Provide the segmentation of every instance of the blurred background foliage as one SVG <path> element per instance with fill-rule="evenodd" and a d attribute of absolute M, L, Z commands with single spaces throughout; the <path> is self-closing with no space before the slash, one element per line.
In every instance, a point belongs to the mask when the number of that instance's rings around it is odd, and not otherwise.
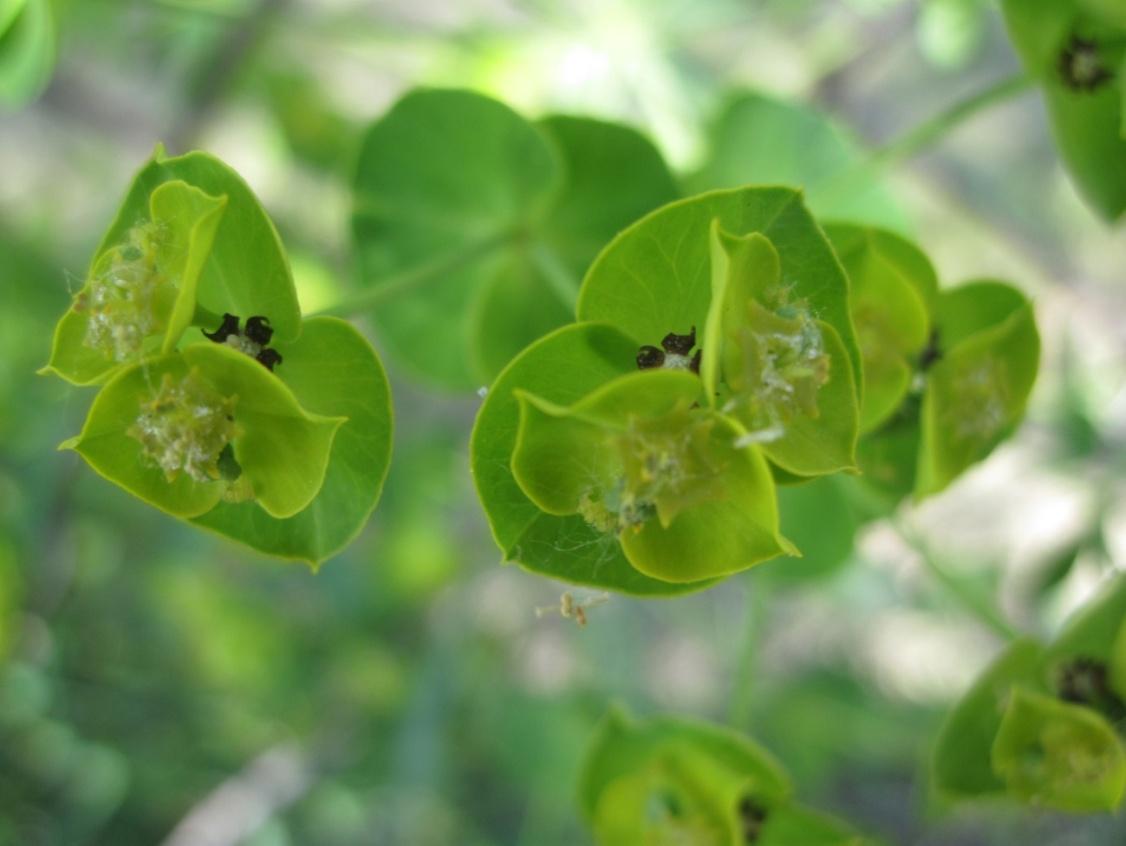
<path fill-rule="evenodd" d="M 160 139 L 175 154 L 197 146 L 220 155 L 247 178 L 283 231 L 307 312 L 330 304 L 354 283 L 348 221 L 352 161 L 364 127 L 412 85 L 464 85 L 501 98 L 532 118 L 555 111 L 618 119 L 649 133 L 691 190 L 726 179 L 826 179 L 958 101 L 1018 71 L 995 5 L 985 0 L 382 0 L 32 0 L 38 29 L 19 36 L 21 83 L 0 94 L 0 465 L 0 844 L 513 844 L 547 846 L 589 843 L 574 797 L 583 744 L 611 700 L 644 715 L 669 710 L 711 718 L 754 735 L 790 768 L 800 797 L 892 842 L 926 844 L 1122 844 L 1122 819 L 1066 817 L 1021 809 L 946 807 L 931 795 L 924 763 L 942 714 L 1002 644 L 1005 626 L 1048 635 L 1126 555 L 1126 278 L 1126 231 L 1106 228 L 1082 205 L 1058 163 L 1039 98 L 1031 92 L 983 112 L 915 155 L 887 160 L 878 190 L 853 210 L 913 236 L 932 256 L 947 284 L 974 275 L 1012 279 L 1035 298 L 1045 340 L 1044 367 L 1027 422 L 1015 439 L 933 501 L 861 526 L 865 506 L 828 485 L 787 491 L 786 527 L 813 549 L 804 560 L 777 560 L 692 598 L 647 602 L 618 598 L 592 610 L 587 628 L 533 610 L 558 603 L 562 587 L 499 564 L 467 477 L 467 435 L 479 399 L 427 391 L 392 371 L 398 419 L 395 459 L 382 504 L 361 539 L 314 576 L 300 566 L 281 566 L 155 513 L 53 449 L 78 429 L 89 396 L 32 373 L 46 358 L 50 334 L 132 172 Z M 793 113 L 813 128 L 750 147 L 737 175 L 717 175 L 716 156 L 751 110 Z"/>

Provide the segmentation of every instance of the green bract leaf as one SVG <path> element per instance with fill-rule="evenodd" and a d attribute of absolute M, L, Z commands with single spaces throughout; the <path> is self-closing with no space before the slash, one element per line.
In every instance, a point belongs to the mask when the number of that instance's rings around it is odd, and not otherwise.
<path fill-rule="evenodd" d="M 1071 702 L 1087 705 L 1115 723 L 1126 718 L 1126 678 L 1123 674 L 1126 664 L 1122 640 L 1126 627 L 1126 576 L 1119 575 L 1109 581 L 1102 592 L 1073 616 L 1047 651 L 1045 663 L 1047 678 L 1061 697 Z"/>
<path fill-rule="evenodd" d="M 122 240 L 102 249 L 94 260 L 87 281 L 55 328 L 50 361 L 44 369 L 78 385 L 100 382 L 121 365 L 135 363 L 147 353 L 171 351 L 191 321 L 196 302 L 197 284 L 227 205 L 226 195 L 214 197 L 177 179 L 160 185 L 148 197 L 148 212 L 129 229 Z"/>
<path fill-rule="evenodd" d="M 712 297 L 705 328 L 701 374 L 710 397 L 747 429 L 745 442 L 761 444 L 764 453 L 783 470 L 796 475 L 818 475 L 853 467 L 858 423 L 857 394 L 849 359 L 834 328 L 814 317 L 806 300 L 795 298 L 790 286 L 783 284 L 779 255 L 767 238 L 757 232 L 741 237 L 728 234 L 713 220 L 711 231 Z"/>
<path fill-rule="evenodd" d="M 78 452 L 99 474 L 147 502 L 175 516 L 189 518 L 205 513 L 225 497 L 252 498 L 270 515 L 286 518 L 304 508 L 322 485 L 333 438 L 343 419 L 307 413 L 281 381 L 253 359 L 225 346 L 200 344 L 129 367 L 112 378 L 96 397 L 80 435 L 62 445 Z"/>
<path fill-rule="evenodd" d="M 715 726 L 668 717 L 637 722 L 614 710 L 600 724 L 588 750 L 579 786 L 581 809 L 594 826 L 600 842 L 609 846 L 627 843 L 647 844 L 663 841 L 651 839 L 676 833 L 711 833 L 711 839 L 698 842 L 726 845 L 741 843 L 742 825 L 740 810 L 746 800 L 763 811 L 787 800 L 792 789 L 787 774 L 769 753 L 745 737 Z"/>
<path fill-rule="evenodd" d="M 374 315 L 389 343 L 414 370 L 443 385 L 456 388 L 472 387 L 493 377 L 525 344 L 569 320 L 579 278 L 602 244 L 633 219 L 676 195 L 672 179 L 653 146 L 633 130 L 592 120 L 557 117 L 533 125 L 499 102 L 467 91 L 423 90 L 409 93 L 370 129 L 363 145 L 356 181 L 353 226 L 364 285 L 374 292 L 384 291 Z"/>
<path fill-rule="evenodd" d="M 236 503 L 222 502 L 194 522 L 269 554 L 318 564 L 340 550 L 358 534 L 377 503 L 389 465 L 392 429 L 391 397 L 383 367 L 371 346 L 350 324 L 336 318 L 320 317 L 305 321 L 298 341 L 275 344 L 284 359 L 275 372 L 306 410 L 325 416 L 347 418 L 336 433 L 323 482 L 315 497 L 303 511 L 285 519 L 274 518 L 250 502 Z"/>
<path fill-rule="evenodd" d="M 1036 376 L 1039 359 L 1039 338 L 1031 306 L 1015 289 L 998 282 L 973 282 L 939 295 L 936 322 L 942 357 L 928 373 L 921 414 L 922 439 L 915 495 L 921 497 L 941 490 L 969 466 L 985 457 L 1019 423 Z"/>
<path fill-rule="evenodd" d="M 619 539 L 630 563 L 643 573 L 670 582 L 687 582 L 727 575 L 793 549 L 778 535 L 778 516 L 773 483 L 768 469 L 757 449 L 735 446 L 744 433 L 716 412 L 690 408 L 701 394 L 700 379 L 687 371 L 654 370 L 626 375 L 605 385 L 567 408 L 521 393 L 521 423 L 512 459 L 512 472 L 523 490 L 543 511 L 560 515 L 579 514 L 597 531 Z"/>
<path fill-rule="evenodd" d="M 163 183 L 179 180 L 215 197 L 227 197 L 227 207 L 213 240 L 197 284 L 197 305 L 216 314 L 231 313 L 241 317 L 262 316 L 268 318 L 274 331 L 274 341 L 291 341 L 300 331 L 300 311 L 288 262 L 275 227 L 245 182 L 237 173 L 214 156 L 199 151 L 168 159 L 159 146 L 152 159 L 138 172 L 113 222 L 106 233 L 95 255 L 99 257 L 116 245 L 126 242 L 133 227 L 146 217 L 151 195 Z"/>
<path fill-rule="evenodd" d="M 744 93 L 730 101 L 709 133 L 710 149 L 701 170 L 689 180 L 692 188 L 699 191 L 753 184 L 781 184 L 804 188 L 809 207 L 819 216 L 834 217 L 874 224 L 902 231 L 908 229 L 906 219 L 874 168 L 866 167 L 867 156 L 855 141 L 817 110 L 754 93 Z"/>
<path fill-rule="evenodd" d="M 1005 0 L 1003 5 L 1008 28 L 1025 64 L 1042 84 L 1052 126 L 1063 159 L 1080 192 L 1102 217 L 1114 221 L 1126 211 L 1126 136 L 1123 132 L 1124 110 L 1120 76 L 1126 59 L 1126 16 L 1114 0 Z"/>
<path fill-rule="evenodd" d="M 993 768 L 991 753 L 1014 684 L 1033 686 L 1039 685 L 1043 648 L 1033 641 L 1022 640 L 1013 643 L 981 676 L 950 713 L 938 735 L 933 760 L 933 774 L 937 789 L 947 795 L 959 798 L 978 797 L 1005 793 L 1006 785 Z"/>
<path fill-rule="evenodd" d="M 0 106 L 19 107 L 37 98 L 49 81 L 55 62 L 55 28 L 50 0 L 6 0 L 0 3 Z"/>
<path fill-rule="evenodd" d="M 655 344 L 670 332 L 683 333 L 692 326 L 704 327 L 712 295 L 711 270 L 711 229 L 715 220 L 720 229 L 737 237 L 759 232 L 769 240 L 780 257 L 782 283 L 793 302 L 803 301 L 810 314 L 832 326 L 841 337 L 857 380 L 861 379 L 858 349 L 848 309 L 848 281 L 819 228 L 805 209 L 798 192 L 783 188 L 747 188 L 730 191 L 717 191 L 669 204 L 638 221 L 615 238 L 598 257 L 584 280 L 578 306 L 579 319 L 608 322 L 633 337 L 638 344 Z"/>
<path fill-rule="evenodd" d="M 713 582 L 690 585 L 666 583 L 643 575 L 628 563 L 616 538 L 594 530 L 581 516 L 562 517 L 545 513 L 527 497 L 512 474 L 511 463 L 521 414 L 515 391 L 524 391 L 556 405 L 571 405 L 612 379 L 635 370 L 636 343 L 631 339 L 605 325 L 582 324 L 564 327 L 536 342 L 514 359 L 492 385 L 477 416 L 471 440 L 471 461 L 476 487 L 496 541 L 507 560 L 515 561 L 531 570 L 566 581 L 637 594 L 671 594 L 702 588 Z"/>
<path fill-rule="evenodd" d="M 849 276 L 852 315 L 857 333 L 863 362 L 864 388 L 861 430 L 869 431 L 886 421 L 902 403 L 910 386 L 915 364 L 929 337 L 930 323 L 928 308 L 937 297 L 937 278 L 926 256 L 909 242 L 889 232 L 846 224 L 833 224 L 826 227 L 826 232 Z"/>
<path fill-rule="evenodd" d="M 1068 811 L 1106 811 L 1118 807 L 1126 790 L 1126 753 L 1119 738 L 1106 720 L 1088 708 L 1070 704 L 1019 687 L 1014 689 L 992 748 L 992 764 L 1012 792 L 1024 799 L 1046 806 Z"/>

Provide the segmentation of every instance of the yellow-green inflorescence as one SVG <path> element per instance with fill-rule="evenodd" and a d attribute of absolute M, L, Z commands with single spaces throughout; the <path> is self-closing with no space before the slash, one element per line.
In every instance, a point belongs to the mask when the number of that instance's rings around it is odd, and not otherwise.
<path fill-rule="evenodd" d="M 787 424 L 798 415 L 813 418 L 818 417 L 817 394 L 830 377 L 830 357 L 824 347 L 821 330 L 803 302 L 788 303 L 786 293 L 777 294 L 774 306 L 769 308 L 752 299 L 747 301 L 747 321 L 730 341 L 734 341 L 735 366 L 726 368 L 727 382 L 732 394 L 722 410 L 736 415 L 747 428 L 747 434 L 740 439 L 740 445 L 774 442 L 785 435 Z"/>
<path fill-rule="evenodd" d="M 108 250 L 99 261 L 88 286 L 81 296 L 79 304 L 90 312 L 84 342 L 87 346 L 100 351 L 109 359 L 120 362 L 136 359 L 141 353 L 145 339 L 164 330 L 168 307 L 175 296 L 175 284 L 161 269 L 158 257 L 165 233 L 162 225 L 153 221 L 146 221 L 133 226 L 124 242 Z"/>
<path fill-rule="evenodd" d="M 631 418 L 624 432 L 612 436 L 622 472 L 605 492 L 592 487 L 580 499 L 579 514 L 595 529 L 608 533 L 616 533 L 626 529 L 638 530 L 655 515 L 666 525 L 680 511 L 721 495 L 719 478 L 724 468 L 718 465 L 707 447 L 716 420 L 702 410 L 680 407 L 665 415 L 654 419 Z"/>
<path fill-rule="evenodd" d="M 161 469 L 170 482 L 183 473 L 198 482 L 208 482 L 232 476 L 227 465 L 233 463 L 233 456 L 228 448 L 241 431 L 234 414 L 238 397 L 221 395 L 197 370 L 193 368 L 180 378 L 166 372 L 154 394 L 141 402 L 140 413 L 126 434 L 140 442 L 144 459 Z"/>

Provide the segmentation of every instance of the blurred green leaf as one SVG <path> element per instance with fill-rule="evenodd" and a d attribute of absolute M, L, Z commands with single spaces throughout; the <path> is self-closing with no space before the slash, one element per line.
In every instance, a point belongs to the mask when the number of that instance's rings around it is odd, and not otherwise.
<path fill-rule="evenodd" d="M 1114 0 L 1005 0 L 1003 7 L 1010 34 L 1027 68 L 1042 84 L 1053 132 L 1063 161 L 1083 198 L 1107 221 L 1117 221 L 1126 210 L 1126 112 L 1121 84 L 1113 84 L 1126 62 L 1126 17 Z"/>
<path fill-rule="evenodd" d="M 983 0 L 925 0 L 917 24 L 917 35 L 923 55 L 931 62 L 941 68 L 954 69 L 966 66 L 980 48 L 986 34 L 987 6 Z"/>
<path fill-rule="evenodd" d="M 50 0 L 1 0 L 0 5 L 0 105 L 10 108 L 18 108 L 36 99 L 49 82 L 56 59 L 56 38 L 54 18 Z"/>
<path fill-rule="evenodd" d="M 760 93 L 737 94 L 725 107 L 709 133 L 710 149 L 702 167 L 687 183 L 692 192 L 749 185 L 784 185 L 802 188 L 809 208 L 819 217 L 856 221 L 904 232 L 910 228 L 903 213 L 876 171 L 865 166 L 867 155 L 848 133 L 825 117 L 824 113 L 806 106 L 779 100 Z"/>
<path fill-rule="evenodd" d="M 665 716 L 636 722 L 615 709 L 604 718 L 591 741 L 580 781 L 580 806 L 593 827 L 597 842 L 606 846 L 651 846 L 679 842 L 711 846 L 741 846 L 748 843 L 796 846 L 858 846 L 867 842 L 842 822 L 790 803 L 790 778 L 770 754 L 745 737 L 718 726 Z"/>
<path fill-rule="evenodd" d="M 1119 805 L 1126 790 L 1126 752 L 1113 728 L 1100 716 L 1087 708 L 1066 703 L 1016 686 L 1012 693 L 992 748 L 992 760 L 995 771 L 1003 778 L 1009 790 L 1022 798 L 1044 806 L 1067 811 L 1111 811 Z"/>
<path fill-rule="evenodd" d="M 935 786 L 940 792 L 953 798 L 968 798 L 1004 793 L 1006 784 L 994 770 L 991 751 L 1014 685 L 1020 684 L 1036 688 L 1041 686 L 1040 673 L 1043 649 L 1037 642 L 1021 639 L 1011 644 L 978 679 L 949 714 L 938 735 L 933 753 L 932 770 Z"/>
<path fill-rule="evenodd" d="M 1020 421 L 1037 374 L 1040 353 L 1039 336 L 1030 304 L 1014 289 L 1002 283 L 983 281 L 968 283 L 939 295 L 936 320 L 942 357 L 928 372 L 921 415 L 922 439 L 915 490 L 918 498 L 940 491 L 969 466 L 985 457 Z"/>
<path fill-rule="evenodd" d="M 551 116 L 535 126 L 496 100 L 466 91 L 418 90 L 407 94 L 370 128 L 364 140 L 356 179 L 353 227 L 364 287 L 373 293 L 383 292 L 374 316 L 388 342 L 414 371 L 445 387 L 464 389 L 490 380 L 523 346 L 569 320 L 579 279 L 599 248 L 625 225 L 652 208 L 677 196 L 672 178 L 652 144 L 632 129 L 589 119 Z"/>

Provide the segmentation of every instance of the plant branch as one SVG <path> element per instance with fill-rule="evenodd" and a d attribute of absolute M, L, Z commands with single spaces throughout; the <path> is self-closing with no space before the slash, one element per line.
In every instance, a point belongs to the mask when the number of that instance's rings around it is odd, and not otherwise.
<path fill-rule="evenodd" d="M 1014 97 L 1031 88 L 1035 80 L 1027 74 L 1021 73 L 1002 80 L 958 102 L 876 150 L 865 161 L 845 170 L 825 183 L 823 189 L 825 202 L 854 192 L 881 171 L 912 157 L 982 112 Z"/>
<path fill-rule="evenodd" d="M 374 285 L 346 296 L 334 304 L 318 311 L 313 315 L 330 315 L 344 317 L 351 317 L 370 309 L 388 298 L 394 297 L 406 290 L 430 281 L 475 261 L 500 247 L 513 241 L 517 237 L 515 232 L 505 231 L 498 234 L 481 238 L 434 260 L 380 280 Z"/>
<path fill-rule="evenodd" d="M 888 166 L 913 156 L 978 114 L 1015 97 L 1032 87 L 1036 80 L 1026 73 L 1020 73 L 1004 79 L 954 104 L 943 111 L 876 150 L 869 164 Z"/>

